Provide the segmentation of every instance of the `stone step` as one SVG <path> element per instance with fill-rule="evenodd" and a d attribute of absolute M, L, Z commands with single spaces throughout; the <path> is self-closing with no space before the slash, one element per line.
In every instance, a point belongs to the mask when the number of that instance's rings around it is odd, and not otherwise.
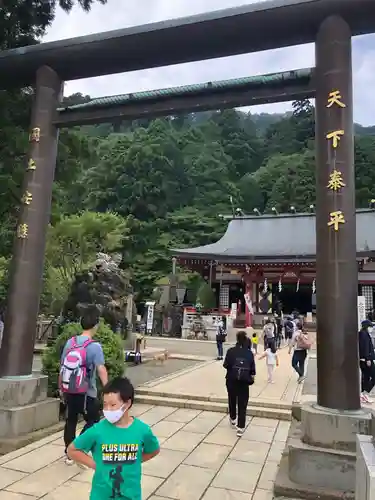
<path fill-rule="evenodd" d="M 135 402 L 140 403 L 159 406 L 193 409 L 223 413 L 227 413 L 227 402 L 217 402 L 205 400 L 191 399 L 184 399 L 180 397 L 166 397 L 154 395 L 140 394 L 138 390 L 135 397 Z M 246 415 L 266 418 L 289 421 L 292 419 L 291 410 L 285 409 L 275 408 L 268 406 L 255 405 L 251 402 L 248 406 Z"/>
<path fill-rule="evenodd" d="M 156 390 L 152 388 L 140 387 L 136 390 L 137 395 L 142 396 L 151 396 L 155 397 L 182 400 L 205 402 L 210 403 L 227 404 L 227 397 L 215 397 L 177 393 L 169 393 Z M 292 411 L 292 405 L 293 404 L 276 400 L 266 399 L 250 399 L 250 402 L 253 407 L 266 407 L 277 410 Z"/>

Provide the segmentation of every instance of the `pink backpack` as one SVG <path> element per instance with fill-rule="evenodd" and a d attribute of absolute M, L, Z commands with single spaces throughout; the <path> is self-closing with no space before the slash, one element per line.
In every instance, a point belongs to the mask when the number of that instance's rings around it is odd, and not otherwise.
<path fill-rule="evenodd" d="M 86 340 L 83 344 L 79 345 L 77 342 L 77 337 L 73 337 L 71 340 L 72 344 L 66 353 L 61 365 L 60 373 L 61 381 L 61 388 L 62 392 L 72 394 L 83 394 L 87 393 L 89 387 L 89 383 L 87 365 L 87 353 L 86 349 L 88 345 L 95 341 L 91 339 Z"/>

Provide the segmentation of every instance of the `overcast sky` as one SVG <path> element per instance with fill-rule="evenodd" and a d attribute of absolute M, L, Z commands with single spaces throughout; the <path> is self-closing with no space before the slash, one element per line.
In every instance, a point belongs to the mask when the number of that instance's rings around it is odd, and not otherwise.
<path fill-rule="evenodd" d="M 311 44 L 296 47 L 193 63 L 74 81 L 66 84 L 65 96 L 78 91 L 96 97 L 196 83 L 309 67 L 314 65 L 314 48 Z M 259 0 L 108 0 L 107 6 L 95 5 L 88 15 L 76 7 L 69 16 L 60 10 L 44 41 L 50 41 L 117 29 L 225 8 L 258 2 Z M 354 113 L 356 121 L 365 125 L 375 125 L 375 99 L 373 98 L 375 86 L 375 35 L 356 37 L 353 44 L 354 90 Z M 291 108 L 289 103 L 252 107 L 252 112 L 279 112 Z"/>

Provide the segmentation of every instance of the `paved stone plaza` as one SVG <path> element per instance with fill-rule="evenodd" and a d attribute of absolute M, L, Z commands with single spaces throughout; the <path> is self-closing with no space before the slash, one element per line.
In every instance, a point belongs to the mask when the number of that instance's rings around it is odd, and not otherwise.
<path fill-rule="evenodd" d="M 161 454 L 150 462 L 144 465 L 143 488 L 144 499 L 208 500 L 237 499 L 267 500 L 272 498 L 273 482 L 291 422 L 253 417 L 243 437 L 238 439 L 234 430 L 229 427 L 227 416 L 223 413 L 172 407 L 135 404 L 133 413 L 152 426 L 161 443 Z M 77 466 L 65 466 L 62 431 L 0 458 L 0 500 L 29 500 L 42 498 L 46 500 L 62 500 L 70 496 L 84 500 L 89 498 L 91 471 L 83 471 Z M 198 365 L 149 383 L 145 386 L 149 389 L 187 393 L 217 397 L 225 397 L 224 372 L 221 362 L 207 361 Z M 297 392 L 296 374 L 292 370 L 287 349 L 279 351 L 280 365 L 275 374 L 275 385 L 267 384 L 265 360 L 258 361 L 256 383 L 251 389 L 251 400 L 291 403 Z"/>
<path fill-rule="evenodd" d="M 152 426 L 161 443 L 162 453 L 143 467 L 143 499 L 210 500 L 267 500 L 272 499 L 272 488 L 278 465 L 287 436 L 290 423 L 270 419 L 254 418 L 249 422 L 243 438 L 237 438 L 235 431 L 229 427 L 227 416 L 220 413 L 142 405 L 135 405 L 133 413 Z M 66 466 L 63 459 L 64 450 L 61 432 L 0 458 L 0 500 L 30 500 L 34 499 L 63 500 L 67 497 L 88 500 L 92 471 L 84 471 L 77 466 Z"/>

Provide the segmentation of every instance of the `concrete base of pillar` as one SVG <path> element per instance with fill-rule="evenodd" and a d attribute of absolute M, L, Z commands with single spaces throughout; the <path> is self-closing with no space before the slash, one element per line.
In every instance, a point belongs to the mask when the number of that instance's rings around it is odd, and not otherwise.
<path fill-rule="evenodd" d="M 311 499 L 321 498 L 327 500 L 335 500 L 341 498 L 354 499 L 356 476 L 356 434 L 371 434 L 371 412 L 366 410 L 355 412 L 337 412 L 322 408 L 314 404 L 308 404 L 301 407 L 301 421 L 293 421 L 275 484 L 274 491 L 276 496 Z"/>
<path fill-rule="evenodd" d="M 357 435 L 357 452 L 356 475 L 356 487 L 355 500 L 375 500 L 375 442 L 371 436 L 367 436 Z M 373 422 L 375 425 L 375 416 Z"/>
<path fill-rule="evenodd" d="M 59 401 L 51 398 L 47 398 L 47 394 L 48 380 L 46 376 L 42 376 L 38 374 L 27 378 L 0 378 L 0 451 L 2 454 L 18 447 L 17 442 L 21 447 L 26 442 L 30 442 L 30 435 L 38 431 L 55 426 L 59 423 Z"/>

